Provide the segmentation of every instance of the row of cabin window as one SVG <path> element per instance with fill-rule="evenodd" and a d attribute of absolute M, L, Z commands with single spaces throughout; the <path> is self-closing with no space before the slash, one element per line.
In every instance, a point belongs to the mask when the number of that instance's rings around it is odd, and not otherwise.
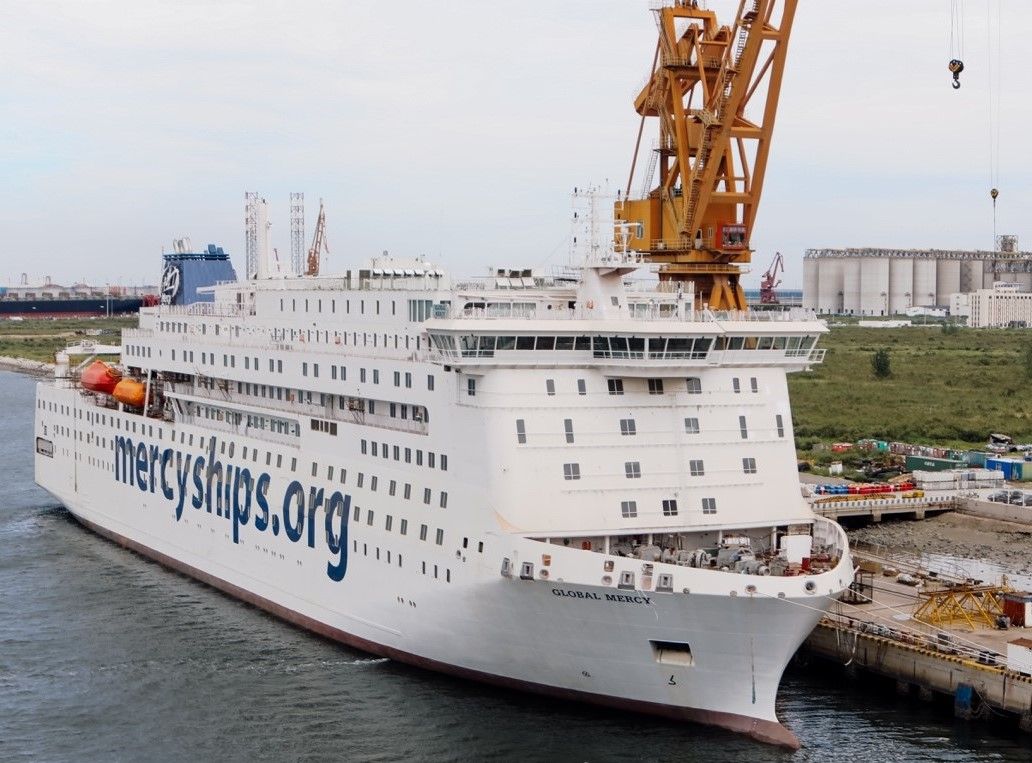
<path fill-rule="evenodd" d="M 401 462 L 403 457 L 403 462 L 409 464 L 413 462 L 413 449 L 409 447 L 403 447 L 396 445 L 390 446 L 386 443 L 379 443 L 373 440 L 360 439 L 360 451 L 362 455 L 371 455 L 375 457 L 381 456 L 385 459 L 390 459 L 393 452 L 393 461 Z M 438 455 L 431 451 L 426 451 L 426 463 L 429 468 L 437 468 L 438 463 L 442 471 L 448 471 L 448 455 L 443 453 Z M 424 464 L 424 450 L 415 448 L 415 463 L 418 467 Z"/>
<path fill-rule="evenodd" d="M 393 371 L 393 382 L 395 387 L 402 387 L 402 381 L 405 388 L 412 388 L 412 372 Z M 331 370 L 331 379 L 345 381 L 347 380 L 347 367 L 343 365 L 332 365 Z M 380 379 L 379 369 L 371 369 L 372 384 L 380 384 Z M 362 384 L 367 382 L 367 368 L 359 368 L 359 380 Z M 320 369 L 318 363 L 311 363 L 312 377 L 318 378 Z M 434 377 L 431 373 L 427 378 L 427 390 L 434 391 Z M 302 376 L 309 376 L 309 366 L 308 362 L 302 362 Z"/>
<path fill-rule="evenodd" d="M 269 385 L 245 382 L 237 382 L 237 393 L 264 398 L 304 403 L 323 406 L 334 401 L 334 395 L 325 393 L 314 393 L 308 390 L 297 390 Z M 428 422 L 428 410 L 421 406 L 388 402 L 388 415 L 392 418 L 408 419 L 411 414 L 412 421 Z M 337 410 L 358 411 L 367 412 L 372 415 L 376 415 L 376 400 L 365 398 L 336 396 Z M 218 385 L 215 379 L 199 379 L 197 385 L 214 390 Z"/>
<path fill-rule="evenodd" d="M 411 336 L 394 334 L 370 332 L 361 332 L 361 344 L 358 340 L 360 332 L 354 331 L 350 333 L 350 342 L 348 332 L 333 332 L 332 333 L 332 344 L 344 346 L 367 347 L 390 349 L 390 339 L 393 335 L 393 350 L 410 350 Z M 331 344 L 331 331 L 321 329 L 272 329 L 271 338 L 273 342 L 283 342 L 318 343 L 322 341 L 326 344 Z M 416 351 L 422 350 L 421 336 L 415 336 Z"/>
<path fill-rule="evenodd" d="M 620 502 L 621 517 L 626 519 L 629 518 L 636 518 L 638 515 L 638 506 L 636 500 L 628 500 Z M 662 515 L 669 517 L 678 515 L 678 504 L 676 499 L 662 499 L 661 503 Z M 710 497 L 706 497 L 701 499 L 700 505 L 702 514 L 715 514 L 717 510 L 715 498 Z"/>
<path fill-rule="evenodd" d="M 438 527 L 435 532 L 435 544 L 439 546 L 443 545 L 444 537 L 444 530 Z M 408 531 L 408 520 L 402 517 L 399 522 L 399 534 L 405 536 Z M 419 534 L 419 540 L 423 541 L 427 541 L 428 537 L 429 527 L 425 524 L 421 524 Z M 384 523 L 385 531 L 392 532 L 393 524 L 393 515 L 386 514 Z M 371 509 L 366 511 L 366 522 L 367 526 L 374 526 L 375 512 Z M 353 521 L 357 524 L 360 522 L 362 509 L 356 505 L 353 510 Z"/>
<path fill-rule="evenodd" d="M 612 378 L 607 380 L 607 386 L 610 395 L 624 395 L 624 379 Z M 687 393 L 692 394 L 701 394 L 702 390 L 701 381 L 698 377 L 689 377 L 685 379 Z M 664 394 L 664 379 L 647 379 L 649 394 Z M 546 395 L 552 396 L 556 394 L 555 379 L 545 379 Z M 587 384 L 585 379 L 577 379 L 577 393 L 582 396 L 587 395 Z M 758 381 L 757 377 L 751 377 L 751 388 L 753 392 L 759 392 Z M 739 378 L 735 377 L 733 381 L 733 388 L 736 393 L 741 391 Z M 473 390 L 470 394 L 475 394 L 475 384 Z"/>
<path fill-rule="evenodd" d="M 579 480 L 581 476 L 579 463 L 563 463 L 564 480 Z M 625 476 L 629 479 L 639 479 L 642 475 L 640 461 L 627 461 L 625 465 Z M 689 472 L 691 476 L 705 476 L 704 460 L 700 459 L 690 459 L 689 464 Z M 757 474 L 757 469 L 755 457 L 742 457 L 743 474 Z"/>
<path fill-rule="evenodd" d="M 394 371 L 394 386 L 401 387 L 403 378 L 405 388 L 412 388 L 412 372 L 406 372 Z M 331 377 L 334 381 L 338 379 L 345 381 L 347 377 L 347 367 L 332 365 L 331 370 Z M 259 371 L 259 361 L 257 357 L 244 356 L 244 369 Z M 270 358 L 268 362 L 268 368 L 269 372 L 283 373 L 283 361 Z M 201 352 L 201 364 L 216 365 L 216 353 Z M 223 354 L 223 367 L 235 368 L 235 355 Z M 430 373 L 427 377 L 427 389 L 433 392 L 435 385 L 434 376 Z M 311 363 L 312 376 L 318 379 L 320 370 L 319 363 Z M 193 351 L 183 351 L 183 361 L 193 362 Z M 372 369 L 372 383 L 379 384 L 379 369 Z M 302 362 L 302 376 L 308 377 L 309 373 L 309 362 Z M 360 368 L 360 382 L 364 384 L 367 380 L 367 373 L 365 368 Z M 172 360 L 176 360 L 176 351 L 172 349 Z"/>
<path fill-rule="evenodd" d="M 634 419 L 620 419 L 621 435 L 632 436 L 636 434 L 636 425 Z M 699 419 L 695 417 L 685 417 L 684 421 L 685 433 L 690 434 L 698 434 L 700 430 Z M 516 432 L 518 444 L 527 444 L 526 424 L 524 419 L 516 419 Z M 569 418 L 565 418 L 563 424 L 565 439 L 567 443 L 575 443 L 573 420 Z M 748 439 L 749 432 L 746 416 L 738 416 L 739 432 L 742 439 Z M 784 438 L 785 432 L 782 414 L 776 414 L 775 418 L 778 438 Z"/>
<path fill-rule="evenodd" d="M 431 316 L 433 304 L 432 300 L 407 300 L 408 304 L 409 320 L 415 322 L 422 322 Z M 304 308 L 303 312 L 323 312 L 323 298 L 314 299 L 307 298 L 303 300 Z M 370 314 L 381 315 L 381 299 L 371 300 L 375 304 Z M 298 312 L 299 301 L 296 297 L 290 299 L 290 312 Z M 329 312 L 334 315 L 337 310 L 337 299 L 329 300 Z M 350 315 L 351 299 L 344 299 L 344 313 Z M 365 314 L 365 299 L 360 299 L 358 314 Z M 397 315 L 396 300 L 390 300 L 391 315 Z M 286 312 L 286 298 L 280 298 L 280 312 Z M 314 302 L 316 310 L 310 310 Z"/>

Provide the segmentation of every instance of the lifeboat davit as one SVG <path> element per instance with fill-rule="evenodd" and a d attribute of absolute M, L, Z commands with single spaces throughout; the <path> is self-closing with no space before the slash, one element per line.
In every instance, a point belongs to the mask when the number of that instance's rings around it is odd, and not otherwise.
<path fill-rule="evenodd" d="M 143 407 L 146 395 L 146 387 L 142 382 L 132 379 L 124 378 L 115 385 L 112 395 L 115 399 L 123 404 L 135 407 Z"/>
<path fill-rule="evenodd" d="M 100 360 L 96 360 L 82 372 L 80 380 L 83 387 L 92 391 L 108 394 L 112 394 L 122 378 L 119 371 Z"/>

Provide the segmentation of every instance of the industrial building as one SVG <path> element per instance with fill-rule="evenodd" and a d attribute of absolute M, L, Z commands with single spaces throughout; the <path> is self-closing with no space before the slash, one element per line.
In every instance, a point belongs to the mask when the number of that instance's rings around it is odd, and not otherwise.
<path fill-rule="evenodd" d="M 1015 327 L 1032 327 L 1032 293 L 1022 290 L 1018 283 L 996 282 L 991 289 L 981 289 L 973 292 L 953 295 L 951 299 L 950 312 L 953 317 L 967 317 L 967 325 L 974 328 Z"/>
<path fill-rule="evenodd" d="M 999 251 L 971 250 L 908 250 L 867 248 L 853 249 L 808 249 L 804 257 L 803 306 L 821 313 L 866 316 L 881 316 L 906 313 L 908 307 L 949 305 L 952 294 L 990 289 L 995 282 L 1015 282 L 1019 291 L 1032 291 L 1032 253 L 1017 251 L 1016 237 L 1000 236 Z"/>

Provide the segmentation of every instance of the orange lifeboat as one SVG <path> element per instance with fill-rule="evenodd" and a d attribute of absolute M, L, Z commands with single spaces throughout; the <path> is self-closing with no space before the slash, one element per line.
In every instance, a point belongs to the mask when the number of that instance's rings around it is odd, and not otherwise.
<path fill-rule="evenodd" d="M 118 401 L 126 405 L 134 407 L 143 407 L 146 395 L 146 387 L 142 382 L 132 379 L 124 378 L 118 382 L 113 391 L 113 397 Z"/>
<path fill-rule="evenodd" d="M 96 360 L 82 372 L 80 379 L 82 386 L 89 390 L 111 395 L 121 379 L 121 373 L 101 360 Z"/>

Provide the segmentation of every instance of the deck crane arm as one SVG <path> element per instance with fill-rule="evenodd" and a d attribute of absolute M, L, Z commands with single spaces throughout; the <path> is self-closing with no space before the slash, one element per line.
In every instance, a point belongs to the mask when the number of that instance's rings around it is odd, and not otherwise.
<path fill-rule="evenodd" d="M 745 295 L 739 281 L 743 266 L 751 261 L 750 240 L 764 180 L 789 39 L 798 0 L 740 0 L 735 20 L 730 26 L 720 24 L 714 11 L 698 7 L 697 0 L 675 0 L 669 5 L 655 9 L 660 38 L 651 77 L 634 102 L 643 123 L 648 118 L 659 119 L 659 139 L 648 165 L 646 183 L 651 184 L 657 168 L 656 184 L 639 199 L 622 198 L 616 203 L 615 218 L 632 232 L 627 246 L 661 265 L 660 280 L 694 282 L 696 299 L 714 309 L 747 310 Z"/>

